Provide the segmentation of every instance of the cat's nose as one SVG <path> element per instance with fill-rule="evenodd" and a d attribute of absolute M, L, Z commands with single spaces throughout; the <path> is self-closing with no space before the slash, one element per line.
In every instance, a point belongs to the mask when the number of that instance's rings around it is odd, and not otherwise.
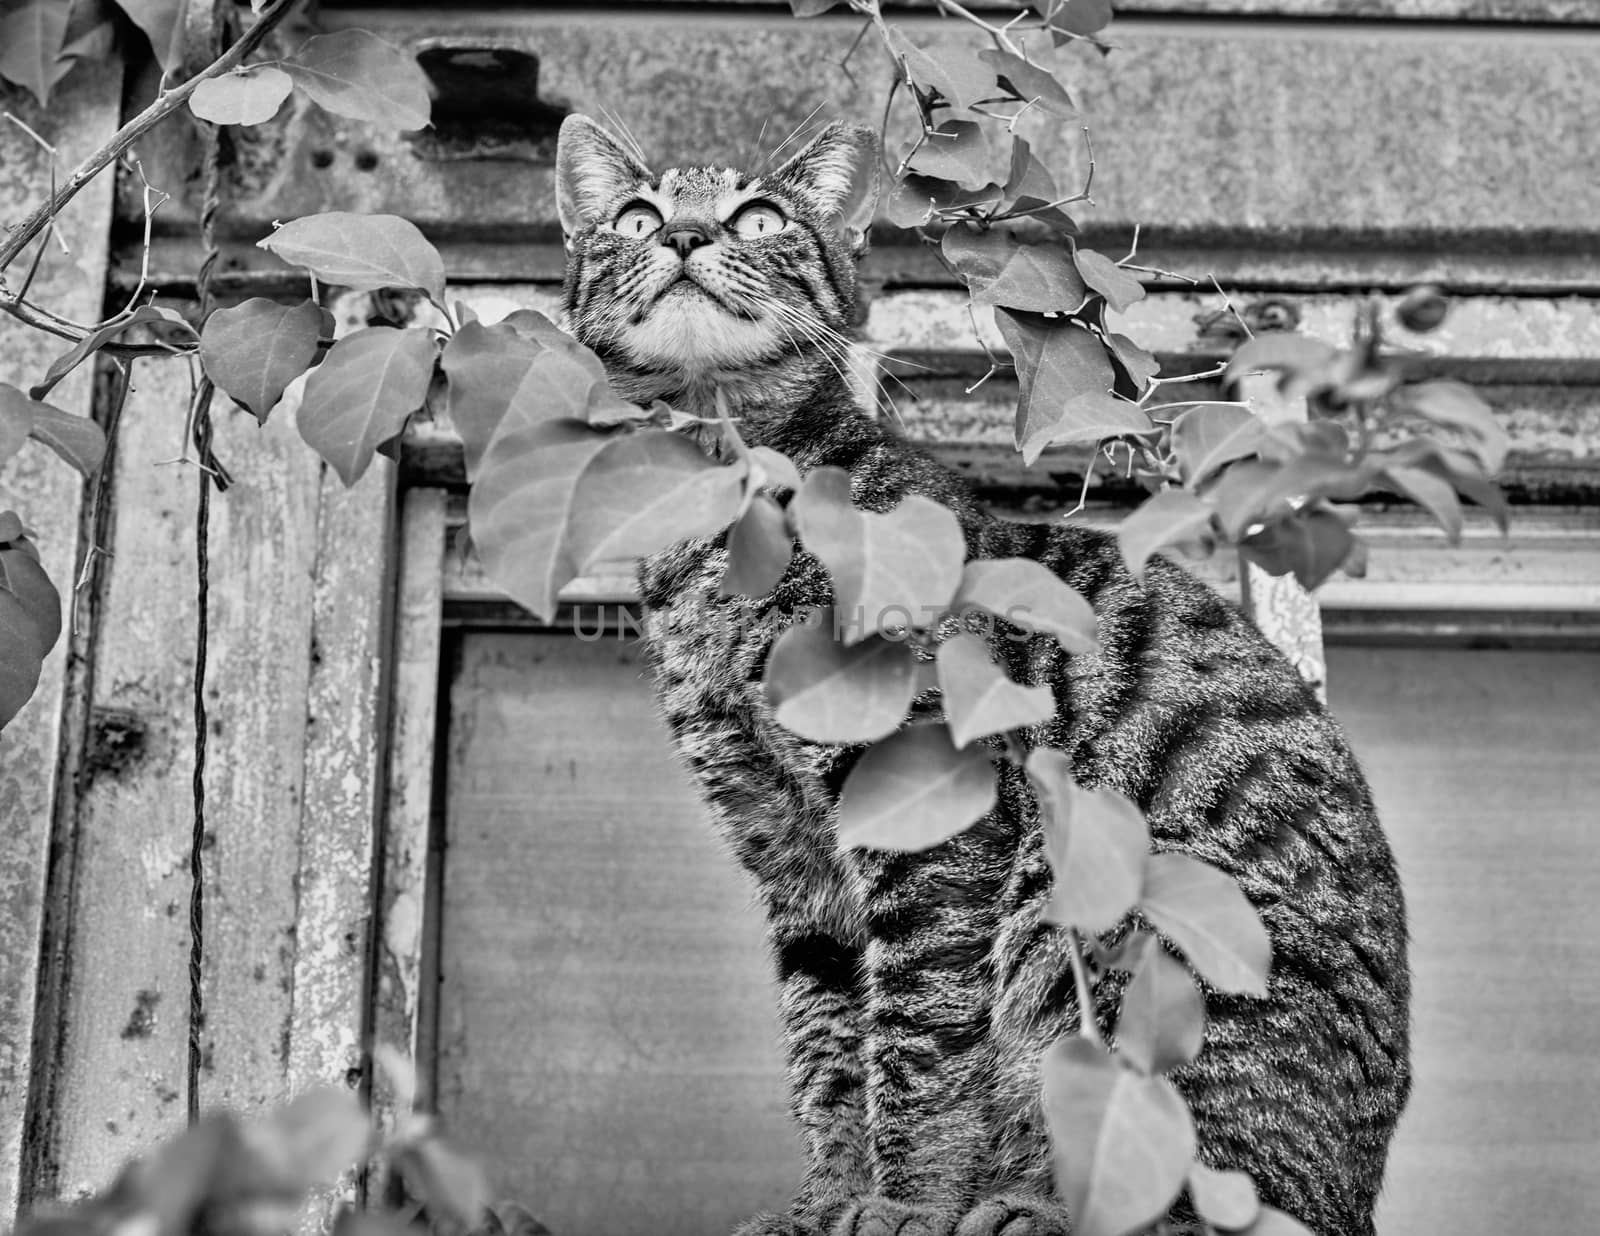
<path fill-rule="evenodd" d="M 711 242 L 713 238 L 707 225 L 696 220 L 676 220 L 669 223 L 663 230 L 660 240 L 661 245 L 674 247 L 682 258 L 686 258 L 693 249 Z"/>

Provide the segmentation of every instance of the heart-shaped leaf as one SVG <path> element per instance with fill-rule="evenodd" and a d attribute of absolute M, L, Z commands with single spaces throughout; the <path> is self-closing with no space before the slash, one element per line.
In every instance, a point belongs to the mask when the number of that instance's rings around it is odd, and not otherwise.
<path fill-rule="evenodd" d="M 1151 379 L 1159 373 L 1160 365 L 1154 355 L 1123 334 L 1108 331 L 1104 336 L 1106 347 L 1116 359 L 1135 391 L 1143 392 Z"/>
<path fill-rule="evenodd" d="M 743 462 L 726 466 L 715 463 L 688 439 L 663 430 L 647 430 L 614 437 L 584 470 L 573 497 L 570 542 L 581 568 L 589 568 L 601 560 L 641 558 L 688 538 L 712 535 L 738 517 L 747 469 Z"/>
<path fill-rule="evenodd" d="M 1430 512 L 1445 532 L 1452 545 L 1459 542 L 1463 526 L 1463 514 L 1455 488 L 1449 481 L 1427 470 L 1397 465 L 1385 469 L 1381 475 L 1407 498 Z"/>
<path fill-rule="evenodd" d="M 801 737 L 820 742 L 851 743 L 876 741 L 894 732 L 902 723 L 915 691 L 915 661 L 907 645 L 873 637 L 848 646 L 836 638 L 831 612 L 825 610 L 783 633 L 774 644 L 764 671 L 764 682 L 778 722 Z"/>
<path fill-rule="evenodd" d="M 1122 1065 L 1099 1045 L 1076 1034 L 1058 1039 L 1046 1052 L 1041 1064 L 1045 1108 L 1056 1178 L 1056 1190 L 1073 1217 L 1073 1236 L 1117 1236 L 1142 1231 L 1165 1213 L 1182 1188 L 1196 1145 L 1193 1121 L 1182 1098 L 1166 1077 L 1142 1075 Z"/>
<path fill-rule="evenodd" d="M 1145 565 L 1150 557 L 1162 548 L 1205 539 L 1209 535 L 1214 512 L 1211 507 L 1185 489 L 1167 489 L 1156 494 L 1123 519 L 1117 530 L 1119 546 L 1125 564 L 1135 578 L 1142 579 Z"/>
<path fill-rule="evenodd" d="M 301 89 L 324 109 L 339 115 L 388 129 L 415 130 L 428 125 L 431 109 L 428 80 L 413 56 L 364 30 L 350 29 L 312 37 L 282 65 Z"/>
<path fill-rule="evenodd" d="M 1166 1072 L 1195 1058 L 1201 1047 L 1205 1022 L 1203 998 L 1185 966 L 1158 947 L 1149 948 L 1123 994 L 1117 1024 L 1117 1050 L 1137 1069 L 1146 1073 Z"/>
<path fill-rule="evenodd" d="M 496 435 L 484 456 L 478 477 L 469 492 L 468 507 L 470 535 L 490 578 L 511 597 L 546 623 L 554 618 L 559 589 L 578 575 L 581 564 L 572 546 L 571 529 L 574 496 L 583 471 L 612 438 L 573 418 L 536 421 Z"/>
<path fill-rule="evenodd" d="M 1100 339 L 1083 327 L 1067 319 L 1054 319 L 997 308 L 995 319 L 1015 362 L 1020 390 L 1015 439 L 1019 446 L 1049 432 L 1062 423 L 1064 405 L 1081 395 L 1109 393 L 1112 383 L 1111 367 Z"/>
<path fill-rule="evenodd" d="M 1051 72 L 1001 49 L 989 49 L 978 53 L 980 58 L 989 68 L 1002 85 L 1007 86 L 1015 97 L 1057 117 L 1070 119 L 1079 114 L 1067 90 Z"/>
<path fill-rule="evenodd" d="M 974 205 L 987 205 L 999 202 L 1003 193 L 999 186 L 991 183 L 975 190 L 968 190 L 950 180 L 907 173 L 896 182 L 885 203 L 885 217 L 898 227 L 915 227 L 927 222 L 936 210 L 955 210 Z"/>
<path fill-rule="evenodd" d="M 1265 996 L 1272 947 L 1262 922 L 1232 877 L 1188 854 L 1172 852 L 1151 855 L 1146 865 L 1141 907 L 1153 926 L 1178 947 L 1195 971 L 1222 992 Z"/>
<path fill-rule="evenodd" d="M 29 394 L 36 399 L 43 399 L 56 384 L 90 355 L 135 326 L 157 326 L 170 329 L 186 337 L 194 337 L 194 332 L 182 315 L 174 310 L 152 306 L 142 306 L 90 333 L 51 363 L 42 381 L 29 390 Z"/>
<path fill-rule="evenodd" d="M 200 350 L 204 368 L 217 387 L 243 405 L 263 424 L 291 381 L 300 376 L 315 359 L 322 322 L 322 311 L 308 299 L 290 307 L 264 298 L 251 298 L 232 308 L 214 310 L 202 328 Z"/>
<path fill-rule="evenodd" d="M 1080 248 L 1073 253 L 1074 264 L 1084 283 L 1102 295 L 1111 309 L 1116 312 L 1123 312 L 1132 304 L 1144 298 L 1145 292 L 1137 277 L 1097 251 Z"/>
<path fill-rule="evenodd" d="M 766 446 L 757 446 L 750 449 L 750 459 L 753 477 L 760 486 L 797 491 L 802 483 L 798 470 L 790 458 L 777 450 Z"/>
<path fill-rule="evenodd" d="M 1065 652 L 1074 653 L 1091 652 L 1097 645 L 1097 618 L 1086 599 L 1043 564 L 1027 558 L 978 559 L 967 563 L 952 608 L 959 612 L 976 607 L 1023 629 L 1053 636 Z"/>
<path fill-rule="evenodd" d="M 890 53 L 903 61 L 910 80 L 925 94 L 933 91 L 950 107 L 960 110 L 982 101 L 1001 97 L 993 71 L 971 50 L 961 46 L 941 47 L 937 55 L 931 54 L 913 43 L 895 26 L 887 29 Z"/>
<path fill-rule="evenodd" d="M 72 6 L 55 0 L 23 0 L 0 12 L 0 77 L 13 82 L 32 93 L 41 107 L 48 105 L 51 89 L 61 76 L 58 70 L 60 55 Z"/>
<path fill-rule="evenodd" d="M 1064 753 L 1051 748 L 1037 748 L 1028 755 L 1026 769 L 1040 806 L 1046 853 L 1055 878 L 1051 898 L 1041 917 L 1048 921 L 1096 935 L 1114 928 L 1139 900 L 1150 843 L 1149 827 L 1137 806 L 1120 793 L 1110 789 L 1085 790 L 1073 780 L 1070 762 Z"/>
<path fill-rule="evenodd" d="M 1188 1183 L 1191 1200 L 1199 1215 L 1213 1226 L 1226 1231 L 1236 1231 L 1248 1228 L 1259 1216 L 1261 1209 L 1253 1180 L 1243 1171 L 1213 1169 L 1197 1160 L 1189 1168 Z"/>
<path fill-rule="evenodd" d="M 27 440 L 34 427 L 37 407 L 44 406 L 9 384 L 0 383 L 0 464 L 4 463 L 18 453 Z"/>
<path fill-rule="evenodd" d="M 1260 371 L 1278 371 L 1297 383 L 1309 386 L 1319 385 L 1330 377 L 1334 363 L 1341 356 L 1338 350 L 1320 341 L 1296 334 L 1275 331 L 1258 335 L 1243 345 L 1229 361 L 1226 367 L 1225 380 L 1233 382 L 1245 374 Z"/>
<path fill-rule="evenodd" d="M 946 259 L 967 279 L 973 301 L 1038 312 L 1053 311 L 1070 312 L 1080 307 L 1086 296 L 1086 287 L 1074 268 L 1066 247 L 1057 242 L 1023 244 L 1003 229 L 974 230 L 964 226 L 951 226 L 940 244 Z"/>
<path fill-rule="evenodd" d="M 1401 388 L 1399 402 L 1409 410 L 1436 424 L 1461 432 L 1468 440 L 1486 472 L 1492 475 L 1502 467 L 1509 444 L 1509 435 L 1496 418 L 1491 408 L 1472 388 L 1461 382 L 1448 380 L 1431 380 Z"/>
<path fill-rule="evenodd" d="M 1054 421 L 1039 423 L 1021 445 L 1025 464 L 1032 465 L 1047 446 L 1079 443 L 1096 443 L 1112 437 L 1153 435 L 1158 432 L 1148 414 L 1137 405 L 1106 392 L 1090 392 L 1069 398 L 1060 408 Z"/>
<path fill-rule="evenodd" d="M 337 341 L 307 381 L 298 415 L 298 428 L 303 439 L 335 468 L 344 484 L 351 485 L 366 471 L 378 446 L 399 434 L 410 415 L 422 406 L 430 386 L 437 349 L 429 332 L 380 326 L 364 328 Z"/>
<path fill-rule="evenodd" d="M 965 120 L 947 120 L 930 133 L 911 157 L 909 168 L 918 174 L 948 180 L 970 187 L 982 186 L 988 179 L 990 152 L 986 133 L 977 122 Z"/>
<path fill-rule="evenodd" d="M 1171 444 L 1184 484 L 1195 488 L 1205 482 L 1213 472 L 1234 460 L 1257 453 L 1267 434 L 1267 423 L 1247 409 L 1233 404 L 1207 403 L 1186 410 L 1173 419 L 1171 427 Z"/>
<path fill-rule="evenodd" d="M 841 791 L 837 829 L 839 846 L 899 851 L 920 851 L 933 847 L 971 826 L 992 808 L 996 799 L 994 767 L 984 747 L 955 748 L 943 725 L 915 725 L 868 749 L 847 777 Z"/>
<path fill-rule="evenodd" d="M 1052 32 L 1059 32 L 1061 36 L 1086 36 L 1094 34 L 1109 24 L 1112 18 L 1112 0 L 1035 0 L 1034 6 Z"/>
<path fill-rule="evenodd" d="M 1344 520 L 1323 504 L 1300 509 L 1287 517 L 1273 522 L 1239 542 L 1240 552 L 1250 561 L 1274 577 L 1291 573 L 1306 591 L 1314 591 L 1344 563 L 1357 544 L 1356 538 Z"/>
<path fill-rule="evenodd" d="M 414 224 L 398 216 L 385 214 L 368 215 L 337 211 L 306 216 L 282 225 L 257 244 L 290 264 L 306 267 L 322 281 L 364 292 L 386 288 L 419 288 L 439 302 L 444 296 L 444 269 L 441 257 Z"/>
<path fill-rule="evenodd" d="M 817 468 L 808 475 L 789 508 L 803 544 L 826 566 L 834 584 L 836 614 L 850 642 L 881 631 L 926 626 L 945 610 L 961 579 L 966 541 L 954 513 L 922 495 L 908 494 L 895 509 L 883 514 L 861 511 L 851 505 L 849 475 L 839 468 Z"/>
<path fill-rule="evenodd" d="M 189 96 L 188 106 L 195 115 L 212 123 L 224 125 L 253 125 L 265 123 L 274 117 L 293 89 L 293 79 L 280 69 L 270 66 L 251 66 L 202 81 Z"/>
<path fill-rule="evenodd" d="M 792 559 L 794 546 L 785 514 L 775 501 L 764 494 L 758 494 L 730 531 L 727 544 L 728 559 L 720 589 L 722 595 L 764 596 L 777 586 Z"/>
<path fill-rule="evenodd" d="M 97 471 L 104 457 L 106 446 L 105 434 L 98 424 L 86 417 L 68 413 L 50 404 L 35 400 L 27 400 L 32 419 L 29 436 L 45 445 L 86 477 L 91 476 Z M 27 398 L 15 388 L 0 384 L 0 408 L 4 407 L 8 400 Z"/>
<path fill-rule="evenodd" d="M 959 633 L 946 640 L 937 650 L 938 681 L 942 694 L 944 712 L 954 745 L 959 749 L 976 739 L 1022 727 L 1043 724 L 1055 714 L 1054 696 L 1048 685 L 1025 687 L 1013 681 L 995 664 L 984 641 L 971 634 Z"/>
<path fill-rule="evenodd" d="M 170 73 L 176 72 L 181 66 L 183 51 L 183 19 L 187 5 L 185 0 L 117 0 L 116 7 L 126 14 L 147 37 L 155 59 L 162 69 Z"/>
<path fill-rule="evenodd" d="M 61 631 L 61 605 L 59 593 L 39 562 L 37 552 L 29 541 L 20 540 L 0 548 L 0 586 L 17 598 L 35 627 L 37 636 L 36 645 L 41 658 L 53 648 Z"/>
<path fill-rule="evenodd" d="M 26 703 L 36 689 L 42 666 L 44 650 L 40 645 L 37 626 L 18 597 L 8 591 L 0 590 L 0 727 L 8 724 Z"/>

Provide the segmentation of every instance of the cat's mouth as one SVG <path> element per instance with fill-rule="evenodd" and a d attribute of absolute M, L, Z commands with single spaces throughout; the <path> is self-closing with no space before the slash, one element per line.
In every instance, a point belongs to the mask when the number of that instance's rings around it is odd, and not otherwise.
<path fill-rule="evenodd" d="M 754 321 L 758 316 L 749 309 L 733 302 L 723 294 L 701 282 L 692 275 L 686 266 L 674 280 L 664 286 L 655 299 L 655 307 L 659 307 L 670 298 L 675 299 L 686 297 L 708 300 L 729 315 L 745 321 Z"/>

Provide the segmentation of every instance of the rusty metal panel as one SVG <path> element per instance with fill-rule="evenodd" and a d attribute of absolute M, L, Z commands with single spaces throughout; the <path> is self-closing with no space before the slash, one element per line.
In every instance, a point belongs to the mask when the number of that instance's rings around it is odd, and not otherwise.
<path fill-rule="evenodd" d="M 81 663 L 73 670 L 74 650 L 81 655 L 81 643 L 67 628 L 47 658 L 34 697 L 8 726 L 0 750 L 0 1092 L 0 1226 L 10 1226 L 23 1187 L 23 1161 L 28 1152 L 25 1118 L 32 1083 L 36 1001 L 48 1010 L 52 992 L 38 982 L 54 819 L 71 811 L 58 797 L 58 768 L 73 741 L 73 691 L 81 681 Z M 35 533 L 46 570 L 62 594 L 65 616 L 70 616 L 80 548 L 79 528 L 84 490 L 81 478 L 40 444 L 31 442 L 0 472 L 0 509 L 15 508 Z M 87 187 L 56 222 L 67 252 L 50 239 L 32 296 L 69 319 L 92 322 L 100 317 L 111 215 L 111 184 L 107 177 Z M 58 148 L 58 165 L 68 167 L 94 149 L 115 126 L 120 92 L 120 73 L 73 74 L 45 110 L 15 92 L 6 101 L 16 114 Z M 0 221 L 17 221 L 36 206 L 50 183 L 49 156 L 18 126 L 0 122 Z M 0 315 L 0 381 L 25 389 L 38 380 L 67 343 Z M 86 366 L 53 391 L 51 402 L 72 413 L 89 415 L 92 401 L 91 367 Z M 48 1036 L 54 1017 L 46 1011 L 39 1027 Z M 67 928 L 51 908 L 53 930 Z M 38 1070 L 37 1081 L 48 1083 L 48 1071 Z"/>

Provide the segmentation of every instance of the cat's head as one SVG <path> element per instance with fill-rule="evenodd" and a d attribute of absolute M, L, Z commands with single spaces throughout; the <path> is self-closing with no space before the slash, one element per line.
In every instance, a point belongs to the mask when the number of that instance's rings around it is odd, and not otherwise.
<path fill-rule="evenodd" d="M 618 139 L 587 117 L 573 115 L 560 128 L 557 158 L 557 203 L 569 253 L 566 295 L 569 327 L 578 339 L 602 355 L 617 385 L 649 393 L 729 380 L 794 363 L 817 363 L 839 353 L 854 307 L 856 263 L 877 196 L 877 143 L 870 129 L 832 123 L 778 169 L 759 173 L 712 167 L 676 167 L 655 174 Z"/>

